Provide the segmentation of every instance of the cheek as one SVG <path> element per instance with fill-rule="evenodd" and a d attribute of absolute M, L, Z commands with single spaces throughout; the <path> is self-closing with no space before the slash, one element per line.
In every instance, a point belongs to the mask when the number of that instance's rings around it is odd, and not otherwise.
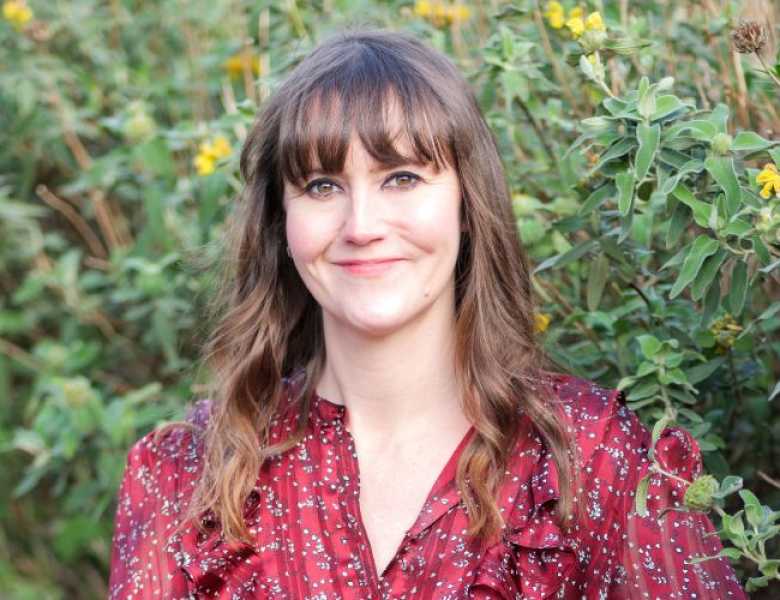
<path fill-rule="evenodd" d="M 317 216 L 305 211 L 298 211 L 294 208 L 287 211 L 286 226 L 286 236 L 292 254 L 302 261 L 315 257 L 321 253 L 333 239 L 335 225 L 332 218 L 322 215 Z"/>
<path fill-rule="evenodd" d="M 427 200 L 429 201 L 419 203 L 414 209 L 409 220 L 409 227 L 413 233 L 416 244 L 427 250 L 441 252 L 444 246 L 453 247 L 456 252 L 460 238 L 460 208 L 457 196 L 453 190 L 448 190 L 447 193 L 437 194 Z"/>

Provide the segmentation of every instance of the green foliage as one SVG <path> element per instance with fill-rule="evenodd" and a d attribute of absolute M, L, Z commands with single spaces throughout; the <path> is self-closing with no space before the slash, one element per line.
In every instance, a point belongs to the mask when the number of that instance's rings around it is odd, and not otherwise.
<path fill-rule="evenodd" d="M 775 80 L 780 64 L 765 69 L 744 57 L 736 69 L 729 35 L 739 16 L 734 2 L 716 14 L 700 3 L 600 2 L 582 8 L 600 12 L 605 27 L 590 23 L 579 35 L 536 2 L 462 4 L 441 13 L 422 3 L 340 0 L 318 3 L 225 2 L 101 3 L 83 0 L 63 4 L 27 1 L 32 12 L 0 20 L 0 286 L 0 445 L 5 465 L 0 480 L 9 493 L 0 497 L 0 589 L 11 590 L 9 598 L 104 598 L 115 494 L 130 443 L 165 419 L 179 417 L 208 378 L 195 362 L 207 328 L 205 304 L 213 293 L 213 277 L 203 266 L 214 256 L 226 216 L 241 184 L 237 172 L 238 152 L 260 102 L 304 53 L 360 13 L 362 23 L 409 30 L 451 56 L 470 78 L 504 159 L 520 236 L 532 259 L 548 351 L 567 371 L 625 390 L 628 403 L 651 429 L 654 442 L 669 425 L 687 428 L 698 441 L 709 475 L 695 483 L 686 509 L 708 509 L 718 523 L 727 555 L 751 588 L 776 596 L 779 560 L 777 514 L 779 483 L 770 474 L 778 458 L 780 373 L 780 188 L 767 165 L 780 165 Z M 637 511 L 646 511 L 647 477 L 637 489 Z M 653 463 L 654 475 L 670 476 Z"/>

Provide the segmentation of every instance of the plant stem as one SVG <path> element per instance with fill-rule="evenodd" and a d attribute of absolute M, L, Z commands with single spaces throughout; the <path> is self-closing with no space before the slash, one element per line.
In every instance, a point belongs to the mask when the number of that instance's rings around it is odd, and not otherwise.
<path fill-rule="evenodd" d="M 690 486 L 691 482 L 674 474 L 664 470 L 656 464 L 651 465 L 651 470 L 685 484 Z"/>
<path fill-rule="evenodd" d="M 759 52 L 755 52 L 755 54 L 764 68 L 766 73 L 770 76 L 774 83 L 780 87 L 780 81 L 769 68 L 767 64 L 765 63 L 764 59 Z"/>

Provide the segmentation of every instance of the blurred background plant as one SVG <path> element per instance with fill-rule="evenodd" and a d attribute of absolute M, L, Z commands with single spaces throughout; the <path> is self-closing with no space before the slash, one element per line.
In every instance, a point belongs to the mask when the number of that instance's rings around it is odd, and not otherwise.
<path fill-rule="evenodd" d="M 4 598 L 105 598 L 115 493 L 130 443 L 163 420 L 181 416 L 209 376 L 195 361 L 209 324 L 203 317 L 215 281 L 207 266 L 217 252 L 222 223 L 241 184 L 236 170 L 239 150 L 258 106 L 294 63 L 324 36 L 355 22 L 410 31 L 452 56 L 469 78 L 499 143 L 513 195 L 519 232 L 535 264 L 534 282 L 540 305 L 536 328 L 562 369 L 626 391 L 627 400 L 657 437 L 669 425 L 686 426 L 698 439 L 709 475 L 692 485 L 685 497 L 689 509 L 710 510 L 738 573 L 757 598 L 777 597 L 778 547 L 779 459 L 780 328 L 780 66 L 777 51 L 777 8 L 768 0 L 684 2 L 461 2 L 324 0 L 313 3 L 232 0 L 144 3 L 133 0 L 49 2 L 4 1 L 0 26 L 0 389 L 0 445 L 6 467 L 0 473 L 0 587 Z"/>

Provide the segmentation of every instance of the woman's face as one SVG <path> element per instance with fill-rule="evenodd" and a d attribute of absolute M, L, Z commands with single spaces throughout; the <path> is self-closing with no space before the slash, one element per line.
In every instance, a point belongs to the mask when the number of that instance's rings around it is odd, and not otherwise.
<path fill-rule="evenodd" d="M 460 211 L 461 196 L 457 174 L 449 167 L 435 174 L 433 166 L 405 165 L 392 169 L 374 162 L 357 137 L 353 136 L 342 174 L 328 175 L 314 171 L 300 189 L 285 181 L 286 233 L 291 257 L 304 284 L 323 309 L 323 318 L 332 325 L 353 329 L 362 334 L 376 336 L 392 333 L 431 311 L 454 311 L 454 272 L 461 234 Z M 397 147 L 405 157 L 411 155 L 410 148 L 399 140 Z M 361 265 L 360 261 L 388 261 Z"/>

